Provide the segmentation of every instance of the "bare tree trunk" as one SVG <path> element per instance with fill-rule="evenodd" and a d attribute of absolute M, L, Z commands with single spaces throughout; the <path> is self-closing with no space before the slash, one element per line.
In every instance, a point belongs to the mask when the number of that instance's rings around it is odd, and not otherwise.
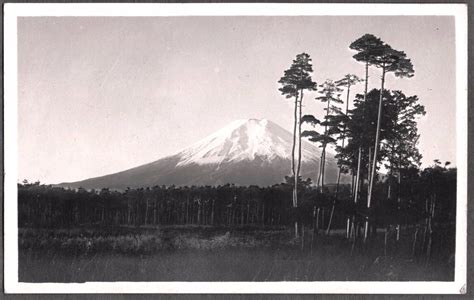
<path fill-rule="evenodd" d="M 149 204 L 149 198 L 147 197 L 146 201 L 145 216 L 145 222 L 144 222 L 146 226 L 148 224 L 148 220 Z"/>
<path fill-rule="evenodd" d="M 200 224 L 201 222 L 201 199 L 198 199 L 197 203 L 198 203 L 197 219 L 197 224 Z"/>
<path fill-rule="evenodd" d="M 368 152 L 368 168 L 367 172 L 368 171 L 367 176 L 368 188 L 370 185 L 371 180 L 370 176 L 371 172 L 372 154 L 372 147 L 369 147 Z"/>
<path fill-rule="evenodd" d="M 387 199 L 390 200 L 391 196 L 391 180 L 389 180 L 388 186 Z"/>
<path fill-rule="evenodd" d="M 297 126 L 298 106 L 298 95 L 295 96 L 294 109 L 294 118 L 293 135 L 292 154 L 291 164 L 292 174 L 294 177 L 295 175 L 295 159 L 296 145 L 297 135 L 296 137 L 297 131 Z"/>
<path fill-rule="evenodd" d="M 319 166 L 317 182 L 316 183 L 317 191 L 322 191 L 321 186 L 322 171 L 323 169 L 322 164 L 323 166 L 323 152 L 321 152 L 321 154 Z"/>
<path fill-rule="evenodd" d="M 299 109 L 298 128 L 298 162 L 296 172 L 296 178 L 298 179 L 300 173 L 301 165 L 302 147 L 301 149 L 302 141 L 301 133 L 302 129 L 302 124 L 301 120 L 302 116 L 302 105 L 303 95 L 303 91 L 302 89 L 300 94 Z"/>
<path fill-rule="evenodd" d="M 346 221 L 346 238 L 347 240 L 350 236 L 350 227 L 351 229 L 350 222 L 350 218 L 348 217 Z"/>
<path fill-rule="evenodd" d="M 319 223 L 320 209 L 320 207 L 317 208 L 316 217 L 316 223 L 315 232 L 318 233 L 319 231 L 320 226 L 319 225 L 320 221 Z"/>
<path fill-rule="evenodd" d="M 157 216 L 157 206 L 156 199 L 154 200 L 153 211 L 153 224 L 155 224 L 156 226 Z"/>
<path fill-rule="evenodd" d="M 414 241 L 412 247 L 412 256 L 415 256 L 416 252 L 416 247 L 417 237 L 419 229 L 419 228 L 417 225 L 416 228 L 414 235 Z"/>
<path fill-rule="evenodd" d="M 324 189 L 325 175 L 325 166 L 326 152 L 326 148 L 327 144 L 325 142 L 323 149 L 322 169 L 321 186 L 321 190 L 323 193 Z"/>
<path fill-rule="evenodd" d="M 356 178 L 355 182 L 354 199 L 354 203 L 357 204 L 358 200 L 359 189 L 360 185 L 360 176 L 362 152 L 361 147 L 359 147 L 358 158 L 358 162 Z M 355 216 L 356 212 L 355 210 L 352 222 L 352 229 L 350 230 L 353 230 L 355 226 Z M 357 209 L 357 206 L 354 208 Z"/>
<path fill-rule="evenodd" d="M 401 174 L 401 170 L 399 170 L 398 179 L 398 185 L 397 202 L 397 209 L 399 212 L 401 208 L 400 205 L 401 201 L 400 194 Z M 399 222 L 397 225 L 397 235 L 396 240 L 399 241 L 400 239 L 400 234 L 401 226 Z"/>
<path fill-rule="evenodd" d="M 385 78 L 385 65 L 382 65 L 382 77 L 380 94 L 379 99 L 379 103 L 377 123 L 376 136 L 374 148 L 374 153 L 372 161 L 371 173 L 370 176 L 368 193 L 367 208 L 370 209 L 371 207 L 372 196 L 376 170 L 380 136 L 381 121 L 382 115 L 383 101 L 383 97 Z M 364 235 L 364 240 L 368 239 L 367 238 L 369 221 L 367 217 L 366 220 Z"/>
<path fill-rule="evenodd" d="M 329 235 L 330 233 L 332 223 L 335 207 L 335 201 L 333 201 L 333 202 L 330 213 L 327 229 L 326 234 Z"/>
<path fill-rule="evenodd" d="M 214 215 L 215 203 L 215 199 L 212 199 L 212 203 L 211 218 L 211 225 L 214 225 Z"/>
<path fill-rule="evenodd" d="M 131 223 L 131 205 L 130 200 L 129 198 L 127 205 L 128 203 L 127 208 L 127 215 L 128 213 L 127 220 L 127 224 L 130 225 Z"/>
<path fill-rule="evenodd" d="M 434 194 L 431 200 L 429 211 L 428 224 L 428 236 L 427 255 L 427 261 L 429 261 L 431 257 L 432 248 L 433 224 L 433 219 L 435 215 L 436 195 L 437 194 Z"/>
<path fill-rule="evenodd" d="M 186 201 L 186 224 L 189 224 L 189 196 L 187 196 Z"/>
<path fill-rule="evenodd" d="M 298 93 L 295 97 L 294 123 L 293 145 L 292 148 L 292 173 L 294 178 L 293 197 L 292 195 L 293 201 L 293 207 L 296 208 L 297 206 L 297 180 L 298 180 L 296 172 L 295 160 L 296 144 L 297 139 L 298 117 Z M 298 237 L 298 223 L 296 220 L 294 224 L 295 230 L 295 237 Z"/>
<path fill-rule="evenodd" d="M 337 179 L 335 195 L 332 205 L 329 222 L 328 225 L 326 234 L 329 236 L 332 223 L 336 203 L 338 199 L 338 195 L 340 182 L 342 168 L 339 166 Z M 345 115 L 347 116 L 348 112 L 350 91 L 350 84 L 348 81 L 347 91 L 346 102 L 346 106 Z M 345 136 L 346 126 L 344 126 L 342 134 L 342 143 L 341 147 L 344 148 L 345 144 Z"/>
<path fill-rule="evenodd" d="M 251 200 L 247 201 L 247 224 L 251 223 L 250 222 L 250 201 Z"/>
<path fill-rule="evenodd" d="M 325 142 L 323 143 L 322 158 L 322 174 L 321 187 L 321 191 L 323 191 L 324 186 L 325 168 L 326 150 L 327 143 Z M 332 101 L 328 100 L 327 103 L 326 120 L 329 115 L 330 103 Z M 328 130 L 328 126 L 326 122 L 325 128 L 324 135 L 327 136 Z"/>
<path fill-rule="evenodd" d="M 354 193 L 355 181 L 355 175 L 353 174 L 353 170 L 350 172 L 352 173 L 351 176 L 351 183 L 350 190 L 350 194 L 352 197 Z"/>

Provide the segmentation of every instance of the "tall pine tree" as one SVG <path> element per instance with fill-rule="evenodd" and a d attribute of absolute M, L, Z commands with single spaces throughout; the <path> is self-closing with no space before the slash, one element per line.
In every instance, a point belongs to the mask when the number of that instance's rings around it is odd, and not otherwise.
<path fill-rule="evenodd" d="M 292 199 L 294 208 L 298 208 L 298 180 L 301 164 L 301 131 L 302 105 L 304 94 L 304 90 L 312 91 L 316 90 L 317 84 L 312 81 L 311 74 L 313 72 L 310 55 L 306 53 L 302 53 L 297 55 L 290 68 L 284 71 L 284 75 L 278 81 L 282 86 L 279 90 L 285 97 L 294 101 L 294 115 L 293 138 L 291 165 L 291 169 L 294 180 Z M 295 236 L 298 236 L 298 221 L 295 221 Z"/>

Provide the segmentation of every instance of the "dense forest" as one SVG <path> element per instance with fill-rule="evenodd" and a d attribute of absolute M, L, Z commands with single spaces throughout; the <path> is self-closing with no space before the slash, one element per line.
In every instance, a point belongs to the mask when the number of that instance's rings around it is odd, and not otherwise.
<path fill-rule="evenodd" d="M 269 187 L 227 185 L 214 187 L 210 186 L 198 187 L 155 186 L 151 188 L 129 189 L 122 191 L 103 190 L 68 189 L 35 183 L 24 182 L 18 185 L 19 205 L 19 227 L 66 228 L 92 224 L 138 226 L 176 224 L 187 224 L 237 226 L 245 225 L 268 226 L 287 226 L 297 219 L 307 226 L 316 229 L 327 229 L 335 190 L 335 185 L 328 185 L 322 192 L 315 189 L 310 180 L 299 181 L 299 190 L 300 205 L 295 209 L 288 200 L 293 192 L 292 178 L 287 178 L 287 182 Z M 375 224 L 380 227 L 398 224 L 413 224 L 417 223 L 430 224 L 454 223 L 456 202 L 456 170 L 440 164 L 435 165 L 422 171 L 413 169 L 403 174 L 403 189 L 394 178 L 388 177 L 377 185 L 375 192 L 380 201 L 376 202 L 373 211 L 368 211 L 363 202 L 353 203 L 349 185 L 340 186 L 339 196 L 335 212 L 333 228 L 345 228 L 347 218 L 355 218 L 359 223 L 368 215 L 376 220 Z M 313 218 L 313 207 L 322 212 L 317 220 Z"/>

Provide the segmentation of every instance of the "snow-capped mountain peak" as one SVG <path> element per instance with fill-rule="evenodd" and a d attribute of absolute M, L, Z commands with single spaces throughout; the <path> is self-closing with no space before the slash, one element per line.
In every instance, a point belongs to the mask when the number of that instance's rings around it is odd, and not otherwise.
<path fill-rule="evenodd" d="M 269 161 L 276 158 L 280 158 L 287 159 L 291 157 L 291 153 L 293 138 L 290 133 L 276 124 L 266 119 L 243 119 L 232 122 L 220 130 L 201 140 L 182 151 L 177 155 L 181 158 L 176 166 L 182 166 L 190 164 L 204 165 L 205 164 L 219 164 L 223 162 L 232 162 L 246 160 L 252 160 L 258 157 L 261 159 Z M 303 142 L 303 160 L 314 158 L 315 154 L 315 147 L 307 142 Z"/>
<path fill-rule="evenodd" d="M 71 183 L 63 183 L 59 186 L 91 188 L 98 189 L 103 188 L 122 189 L 138 187 L 152 187 L 158 185 L 175 185 L 179 186 L 206 185 L 218 185 L 227 184 L 267 186 L 283 182 L 286 176 L 291 175 L 291 155 L 293 143 L 293 134 L 269 120 L 245 119 L 232 122 L 223 128 L 177 153 L 140 166 L 116 173 Z M 300 175 L 304 178 L 312 178 L 314 182 L 319 170 L 320 149 L 309 142 L 302 141 L 302 162 Z M 328 153 L 325 170 L 327 182 L 336 182 L 337 176 L 337 165 L 332 154 Z M 349 176 L 343 176 L 342 182 L 349 181 Z"/>

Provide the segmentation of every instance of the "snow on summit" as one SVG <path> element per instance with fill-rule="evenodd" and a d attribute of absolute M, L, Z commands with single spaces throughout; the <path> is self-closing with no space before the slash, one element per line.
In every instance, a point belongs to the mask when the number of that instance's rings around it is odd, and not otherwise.
<path fill-rule="evenodd" d="M 212 185 L 214 186 L 226 184 L 267 186 L 283 182 L 285 177 L 291 174 L 291 155 L 293 140 L 293 134 L 269 120 L 246 119 L 232 122 L 223 128 L 177 153 L 143 165 L 116 173 L 88 179 L 82 181 L 60 184 L 64 186 L 78 188 L 78 187 L 99 189 L 104 187 L 123 190 L 129 187 L 151 187 L 159 185 L 194 186 Z M 319 168 L 320 149 L 309 142 L 302 140 L 302 164 L 301 174 L 303 178 L 315 178 Z M 332 154 L 328 153 L 326 169 L 327 182 L 336 182 L 338 171 L 336 162 Z M 342 182 L 350 182 L 349 176 L 343 177 Z"/>
<path fill-rule="evenodd" d="M 257 157 L 263 160 L 271 161 L 276 158 L 280 158 L 287 159 L 291 157 L 291 153 L 293 138 L 291 133 L 274 123 L 266 119 L 244 119 L 234 121 L 223 128 L 192 145 L 179 153 L 180 160 L 176 166 L 182 166 L 190 164 L 196 164 L 200 165 L 209 164 L 219 164 L 223 162 L 232 162 L 246 160 L 253 160 Z M 303 152 L 302 159 L 307 160 L 314 159 L 316 147 L 303 140 Z"/>

